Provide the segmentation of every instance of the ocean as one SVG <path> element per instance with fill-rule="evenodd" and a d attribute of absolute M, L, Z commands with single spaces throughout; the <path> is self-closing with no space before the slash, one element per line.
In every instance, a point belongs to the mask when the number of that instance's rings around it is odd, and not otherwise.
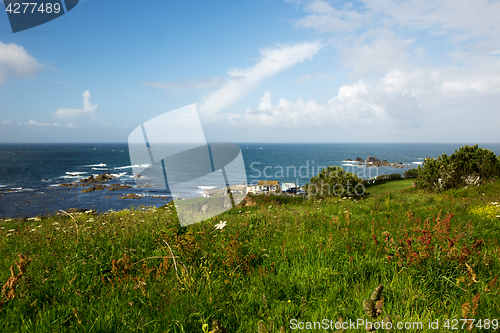
<path fill-rule="evenodd" d="M 184 198 L 200 196 L 204 189 L 212 189 L 216 184 L 206 183 L 184 189 L 183 193 L 174 193 L 137 186 L 133 175 L 127 144 L 61 144 L 0 144 L 0 217 L 5 218 L 53 214 L 61 210 L 72 208 L 94 209 L 100 212 L 123 209 L 132 206 L 160 206 L 171 200 L 172 195 Z M 277 180 L 281 182 L 294 182 L 300 187 L 323 168 L 332 165 L 341 166 L 365 179 L 380 175 L 403 172 L 422 163 L 425 157 L 436 157 L 444 153 L 451 154 L 463 144 L 420 144 L 356 143 L 281 144 L 275 143 L 238 143 L 245 163 L 247 183 L 255 183 L 259 180 Z M 82 193 L 82 187 L 58 187 L 62 183 L 70 183 L 84 178 L 110 172 L 115 178 L 108 183 L 132 186 L 115 192 L 106 190 Z M 368 168 L 346 160 L 359 157 L 365 160 L 369 155 L 392 163 L 402 162 L 405 168 L 381 167 L 372 167 Z M 496 154 L 500 155 L 500 144 L 480 144 L 480 147 L 490 149 Z M 128 194 L 136 194 L 141 199 L 118 199 Z M 238 179 L 243 183 L 246 179 Z"/>

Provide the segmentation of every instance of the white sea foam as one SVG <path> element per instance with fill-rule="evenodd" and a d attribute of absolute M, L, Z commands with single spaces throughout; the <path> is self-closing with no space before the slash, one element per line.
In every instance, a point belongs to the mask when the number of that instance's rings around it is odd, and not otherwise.
<path fill-rule="evenodd" d="M 151 166 L 151 164 L 139 164 L 137 165 L 126 166 L 120 167 L 114 167 L 115 170 L 117 170 L 130 168 L 145 167 L 143 168 Z"/>
<path fill-rule="evenodd" d="M 107 165 L 103 163 L 98 163 L 100 164 L 86 165 L 88 167 L 106 167 Z"/>
<path fill-rule="evenodd" d="M 66 172 L 67 175 L 80 175 L 85 174 L 88 172 Z"/>
<path fill-rule="evenodd" d="M 7 187 L 7 185 L 0 185 L 0 188 Z"/>
<path fill-rule="evenodd" d="M 83 176 L 81 175 L 66 175 L 61 177 L 62 178 L 69 178 L 67 179 L 76 178 L 83 178 Z"/>
<path fill-rule="evenodd" d="M 15 192 L 15 193 L 25 191 L 34 191 L 34 189 L 29 188 L 25 188 L 22 187 L 18 188 L 11 188 L 11 190 Z"/>
<path fill-rule="evenodd" d="M 99 168 L 93 167 L 92 170 L 108 170 L 108 168 Z"/>
<path fill-rule="evenodd" d="M 214 186 L 197 186 L 198 188 L 206 190 L 209 189 L 213 189 L 216 187 Z"/>
<path fill-rule="evenodd" d="M 128 172 L 124 172 L 116 174 L 111 174 L 111 176 L 118 178 L 126 175 L 127 173 Z"/>
<path fill-rule="evenodd" d="M 412 162 L 415 164 L 423 164 L 423 162 Z"/>

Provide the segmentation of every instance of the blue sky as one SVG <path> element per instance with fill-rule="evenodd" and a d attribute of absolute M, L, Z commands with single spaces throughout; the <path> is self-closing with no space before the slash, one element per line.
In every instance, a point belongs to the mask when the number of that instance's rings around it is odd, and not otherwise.
<path fill-rule="evenodd" d="M 12 33 L 6 13 L 0 13 L 0 142 L 125 142 L 133 129 L 148 120 L 171 110 L 195 103 L 208 141 L 256 142 L 500 142 L 500 23 L 497 17 L 500 12 L 500 1 L 474 1 L 450 0 L 437 3 L 431 0 L 297 1 L 256 0 L 248 1 L 152 1 L 144 2 L 97 0 L 82 0 L 72 11 L 51 22 L 16 34 Z"/>

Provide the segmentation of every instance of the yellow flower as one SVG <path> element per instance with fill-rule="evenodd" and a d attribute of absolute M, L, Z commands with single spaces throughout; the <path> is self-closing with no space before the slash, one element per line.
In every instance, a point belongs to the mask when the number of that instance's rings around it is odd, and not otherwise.
<path fill-rule="evenodd" d="M 292 301 L 290 300 L 286 301 L 289 303 Z"/>

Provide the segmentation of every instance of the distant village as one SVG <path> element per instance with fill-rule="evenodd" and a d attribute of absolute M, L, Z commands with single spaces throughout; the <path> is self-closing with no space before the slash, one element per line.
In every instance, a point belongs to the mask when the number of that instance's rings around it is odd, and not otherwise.
<path fill-rule="evenodd" d="M 305 194 L 303 188 L 298 186 L 295 182 L 282 182 L 271 180 L 259 180 L 257 184 L 242 184 L 229 186 L 228 188 L 204 190 L 202 195 L 205 197 L 209 197 L 222 195 L 226 195 L 231 192 L 233 194 L 240 194 L 244 195 L 249 194 L 293 194 L 300 195 Z M 348 158 L 345 162 L 358 162 L 357 166 L 374 167 L 388 167 L 399 168 L 412 167 L 401 162 L 392 163 L 385 160 L 380 161 L 377 157 L 368 156 L 366 161 L 359 157 L 353 160 Z"/>
<path fill-rule="evenodd" d="M 249 194 L 270 194 L 283 193 L 296 194 L 300 195 L 305 193 L 302 188 L 297 186 L 295 182 L 282 182 L 270 180 L 261 180 L 256 184 L 242 184 L 229 186 L 229 188 L 203 190 L 203 197 L 210 197 L 215 196 L 226 195 L 230 192 L 233 194 L 240 194 L 244 195 Z"/>

